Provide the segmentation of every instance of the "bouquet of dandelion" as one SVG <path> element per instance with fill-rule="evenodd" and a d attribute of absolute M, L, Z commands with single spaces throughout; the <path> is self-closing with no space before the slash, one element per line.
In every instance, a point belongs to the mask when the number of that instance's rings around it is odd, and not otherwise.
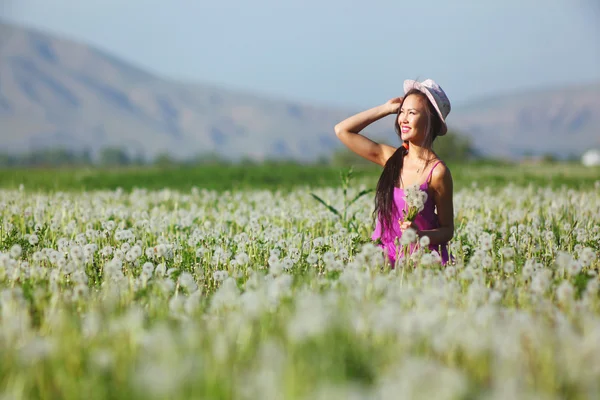
<path fill-rule="evenodd" d="M 419 185 L 413 185 L 405 188 L 405 201 L 408 208 L 403 210 L 404 216 L 404 221 L 414 221 L 419 212 L 421 212 L 424 208 L 424 206 L 428 196 L 426 192 L 420 189 Z"/>

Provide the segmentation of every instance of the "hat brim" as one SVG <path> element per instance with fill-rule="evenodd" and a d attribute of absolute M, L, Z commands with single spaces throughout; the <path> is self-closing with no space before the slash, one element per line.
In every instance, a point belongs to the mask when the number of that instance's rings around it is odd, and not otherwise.
<path fill-rule="evenodd" d="M 424 86 L 419 82 L 415 80 L 405 80 L 403 86 L 404 91 L 405 95 L 410 89 L 416 89 L 425 94 L 428 98 L 434 107 L 438 114 L 442 122 L 442 129 L 438 136 L 442 136 L 446 134 L 448 130 L 446 122 L 444 117 L 441 111 L 438 106 L 437 102 L 435 98 L 428 89 L 428 88 Z"/>

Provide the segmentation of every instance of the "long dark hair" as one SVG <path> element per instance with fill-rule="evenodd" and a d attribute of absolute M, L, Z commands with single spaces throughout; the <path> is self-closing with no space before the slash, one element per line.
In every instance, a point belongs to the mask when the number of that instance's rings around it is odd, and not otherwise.
<path fill-rule="evenodd" d="M 382 232 L 390 228 L 393 224 L 392 217 L 395 211 L 394 194 L 394 187 L 400 187 L 404 156 L 409 152 L 402 144 L 387 161 L 377 184 L 375 199 L 375 208 L 373 214 L 374 218 L 379 216 L 382 226 Z M 406 98 L 410 95 L 418 95 L 425 99 L 428 106 L 425 110 L 427 125 L 425 140 L 422 146 L 431 150 L 433 142 L 438 135 L 442 128 L 442 122 L 434 107 L 425 94 L 416 89 L 411 89 L 406 93 L 400 106 L 394 122 L 395 130 L 401 140 L 401 134 L 400 127 L 398 123 L 398 115 Z M 426 166 L 432 161 L 428 160 Z"/>

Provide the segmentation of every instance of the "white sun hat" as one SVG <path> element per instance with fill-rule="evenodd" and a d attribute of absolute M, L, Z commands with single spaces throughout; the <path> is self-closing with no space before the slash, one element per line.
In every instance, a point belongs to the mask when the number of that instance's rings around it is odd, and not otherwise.
<path fill-rule="evenodd" d="M 431 102 L 436 110 L 442 121 L 442 130 L 439 135 L 445 135 L 447 132 L 446 118 L 451 110 L 451 105 L 449 100 L 442 88 L 437 83 L 431 79 L 427 79 L 422 82 L 420 82 L 413 80 L 405 80 L 403 86 L 405 95 L 410 89 L 416 89 L 425 94 Z"/>

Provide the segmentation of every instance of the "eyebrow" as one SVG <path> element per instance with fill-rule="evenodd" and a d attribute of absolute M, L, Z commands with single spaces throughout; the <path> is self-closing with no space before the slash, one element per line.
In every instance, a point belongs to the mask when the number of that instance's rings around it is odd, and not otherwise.
<path fill-rule="evenodd" d="M 417 111 L 419 110 L 412 108 L 407 109 L 410 110 Z M 404 110 L 404 107 L 402 107 L 401 110 Z"/>

